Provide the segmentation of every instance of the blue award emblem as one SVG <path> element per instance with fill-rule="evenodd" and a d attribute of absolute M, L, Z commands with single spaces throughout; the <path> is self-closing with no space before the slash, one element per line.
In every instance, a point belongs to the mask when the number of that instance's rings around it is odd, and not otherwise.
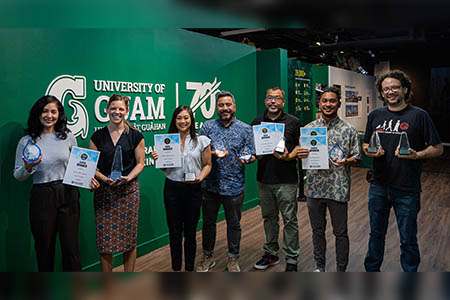
<path fill-rule="evenodd" d="M 345 157 L 343 149 L 340 147 L 338 143 L 336 143 L 331 149 L 329 152 L 329 156 L 330 158 L 333 162 L 337 162 L 341 160 Z"/>
<path fill-rule="evenodd" d="M 112 166 L 110 177 L 113 180 L 120 179 L 122 175 L 123 168 L 122 159 L 122 150 L 120 145 L 118 145 L 115 151 Z"/>
<path fill-rule="evenodd" d="M 37 161 L 41 155 L 41 149 L 36 143 L 35 144 L 31 138 L 30 138 L 24 148 L 23 147 L 22 155 L 27 162 L 32 163 Z"/>
<path fill-rule="evenodd" d="M 245 145 L 241 150 L 240 148 L 239 154 L 239 158 L 243 161 L 248 162 L 251 158 L 253 154 L 253 153 L 249 146 L 247 145 Z"/>

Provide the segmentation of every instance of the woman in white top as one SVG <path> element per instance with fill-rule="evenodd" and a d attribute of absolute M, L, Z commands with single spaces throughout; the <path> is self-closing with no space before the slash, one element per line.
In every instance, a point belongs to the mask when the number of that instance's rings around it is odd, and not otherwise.
<path fill-rule="evenodd" d="M 81 271 L 80 251 L 78 241 L 78 230 L 80 214 L 79 193 L 76 187 L 68 185 L 62 183 L 72 147 L 77 146 L 77 142 L 73 134 L 67 127 L 67 119 L 61 102 L 55 96 L 44 96 L 39 99 L 30 110 L 28 121 L 27 135 L 21 138 L 17 146 L 14 173 L 14 177 L 20 181 L 24 181 L 31 176 L 33 177 L 33 186 L 31 191 L 30 208 L 30 221 L 31 229 L 35 242 L 35 248 L 38 267 L 38 271 L 53 271 L 56 239 L 58 233 L 61 246 L 63 262 L 63 271 Z M 97 188 L 100 184 L 93 178 L 91 184 L 91 189 Z"/>
<path fill-rule="evenodd" d="M 181 271 L 182 261 L 182 236 L 184 235 L 185 271 L 193 271 L 194 267 L 196 250 L 196 229 L 200 214 L 200 210 L 202 194 L 201 189 L 201 183 L 211 171 L 212 164 L 211 159 L 210 140 L 208 137 L 198 135 L 195 131 L 195 121 L 193 113 L 190 107 L 182 105 L 175 109 L 169 128 L 169 133 L 179 133 L 181 138 L 182 162 L 182 167 L 162 169 L 166 175 L 166 179 L 164 189 L 164 200 L 169 231 L 170 244 L 172 263 L 172 269 L 175 271 Z M 158 159 L 158 154 L 156 150 L 151 153 L 154 160 Z"/>

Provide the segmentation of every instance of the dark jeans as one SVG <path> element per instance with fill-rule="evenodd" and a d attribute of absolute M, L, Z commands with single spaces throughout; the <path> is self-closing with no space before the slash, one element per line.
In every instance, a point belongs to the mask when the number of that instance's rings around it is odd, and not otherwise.
<path fill-rule="evenodd" d="M 241 236 L 241 227 L 240 222 L 242 209 L 242 205 L 244 197 L 244 192 L 235 196 L 226 196 L 208 192 L 203 190 L 202 206 L 203 216 L 203 228 L 202 232 L 203 240 L 203 251 L 205 255 L 213 255 L 216 238 L 216 223 L 219 209 L 221 204 L 223 205 L 224 209 L 227 226 L 228 257 L 237 258 L 239 257 L 239 253 Z"/>
<path fill-rule="evenodd" d="M 325 269 L 326 261 L 326 243 L 325 232 L 327 223 L 326 216 L 326 209 L 329 209 L 333 231 L 335 238 L 337 271 L 345 272 L 348 264 L 349 254 L 349 242 L 347 225 L 348 207 L 348 203 L 325 199 L 307 198 L 307 204 L 310 221 L 312 229 L 312 234 L 314 250 L 314 258 L 318 268 Z"/>
<path fill-rule="evenodd" d="M 386 185 L 372 183 L 369 190 L 368 199 L 368 203 L 370 218 L 370 235 L 368 251 L 364 263 L 366 271 L 380 271 L 381 266 L 383 261 L 385 244 L 385 236 L 387 231 L 390 212 L 391 207 L 393 207 L 397 221 L 400 236 L 401 250 L 401 265 L 404 272 L 416 272 L 420 262 L 420 255 L 417 240 L 417 216 L 420 209 L 420 192 L 404 192 Z"/>
<path fill-rule="evenodd" d="M 56 241 L 56 237 L 58 233 L 62 252 L 63 266 L 63 271 L 81 271 L 81 262 L 78 237 L 80 216 L 79 193 L 76 187 L 64 185 L 59 181 L 49 183 L 33 185 L 31 193 L 30 206 L 30 221 L 31 229 L 35 242 L 35 248 L 37 259 L 38 271 L 50 272 L 54 270 L 54 261 Z"/>
<path fill-rule="evenodd" d="M 194 271 L 196 251 L 196 230 L 200 214 L 201 199 L 202 195 L 200 184 L 189 184 L 181 182 L 176 182 L 166 178 L 164 189 L 164 200 L 166 211 L 167 224 L 169 228 L 170 248 L 171 252 L 172 268 L 175 271 L 180 271 L 182 264 L 182 239 L 184 234 L 185 271 Z"/>

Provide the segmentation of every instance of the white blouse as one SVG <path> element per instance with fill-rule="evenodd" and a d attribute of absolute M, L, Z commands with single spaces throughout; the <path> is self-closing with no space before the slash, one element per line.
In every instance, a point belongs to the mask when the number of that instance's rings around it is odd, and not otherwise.
<path fill-rule="evenodd" d="M 182 152 L 182 167 L 176 168 L 168 168 L 164 171 L 167 178 L 173 181 L 181 182 L 184 177 L 184 158 L 189 154 L 191 157 L 193 171 L 197 177 L 201 173 L 202 167 L 202 157 L 201 155 L 205 148 L 209 145 L 211 140 L 207 137 L 202 135 L 197 135 L 197 143 L 198 144 L 194 145 L 194 141 L 192 141 L 190 135 L 187 135 L 185 140 L 184 149 Z"/>

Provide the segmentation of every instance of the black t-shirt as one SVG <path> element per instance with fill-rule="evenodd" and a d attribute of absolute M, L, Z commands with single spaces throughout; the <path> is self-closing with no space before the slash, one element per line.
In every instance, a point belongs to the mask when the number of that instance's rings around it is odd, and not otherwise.
<path fill-rule="evenodd" d="M 127 176 L 136 165 L 136 160 L 134 151 L 135 149 L 143 138 L 143 136 L 140 132 L 130 128 L 128 134 L 124 130 L 117 143 L 116 146 L 114 146 L 107 126 L 93 133 L 91 139 L 100 153 L 99 161 L 97 167 L 100 172 L 105 176 L 109 176 L 111 172 L 112 164 L 115 151 L 117 146 L 121 144 L 122 152 L 122 158 L 123 168 L 122 175 Z"/>
<path fill-rule="evenodd" d="M 398 189 L 409 192 L 421 192 L 421 184 L 420 180 L 422 167 L 422 160 L 401 159 L 395 156 L 395 151 L 399 143 L 401 133 L 406 131 L 411 149 L 418 151 L 424 150 L 430 145 L 434 146 L 441 143 L 438 133 L 430 117 L 426 111 L 414 106 L 408 106 L 404 109 L 397 112 L 391 111 L 386 107 L 377 109 L 370 113 L 367 124 L 364 139 L 364 143 L 368 143 L 373 132 L 377 131 L 379 134 L 381 145 L 385 152 L 383 156 L 373 159 L 373 165 L 374 177 L 377 183 L 388 184 Z"/>
<path fill-rule="evenodd" d="M 272 154 L 270 155 L 264 155 L 258 161 L 257 180 L 262 183 L 267 184 L 282 184 L 287 183 L 294 184 L 298 183 L 297 165 L 297 161 L 296 159 L 289 161 L 283 161 L 278 159 Z M 280 123 L 285 123 L 285 130 L 284 134 L 286 147 L 290 153 L 299 143 L 300 130 L 301 124 L 298 118 L 290 114 L 282 112 L 280 116 L 275 120 L 270 119 L 265 111 L 265 113 L 257 117 L 252 121 L 251 125 L 259 125 L 263 122 Z"/>

